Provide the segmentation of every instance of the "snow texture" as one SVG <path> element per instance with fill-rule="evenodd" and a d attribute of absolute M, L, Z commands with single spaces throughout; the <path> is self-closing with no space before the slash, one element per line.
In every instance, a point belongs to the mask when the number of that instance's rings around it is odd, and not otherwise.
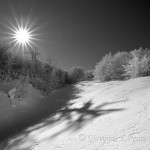
<path fill-rule="evenodd" d="M 125 81 L 114 81 L 105 83 L 101 83 L 96 81 L 81 82 L 75 85 L 75 87 L 79 92 L 76 93 L 77 98 L 70 101 L 67 107 L 59 111 L 52 117 L 46 119 L 42 121 L 38 124 L 28 128 L 26 131 L 9 140 L 9 143 L 5 149 L 10 150 L 150 150 L 150 77 L 143 77 Z"/>

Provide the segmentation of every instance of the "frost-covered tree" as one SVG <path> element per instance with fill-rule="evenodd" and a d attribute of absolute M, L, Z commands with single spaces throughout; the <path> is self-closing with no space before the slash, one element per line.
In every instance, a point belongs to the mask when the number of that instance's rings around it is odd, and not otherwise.
<path fill-rule="evenodd" d="M 99 80 L 103 82 L 104 81 L 108 81 L 113 79 L 115 75 L 113 69 L 113 62 L 114 64 L 113 59 L 113 57 L 111 53 L 107 54 L 102 58 L 102 59 L 95 67 L 94 74 L 94 78 L 97 80 Z"/>
<path fill-rule="evenodd" d="M 132 56 L 132 58 L 127 65 L 124 66 L 125 72 L 124 76 L 127 78 L 134 78 L 148 75 L 150 68 L 149 70 L 150 66 L 149 67 L 150 60 L 149 53 L 150 53 L 148 49 L 145 49 L 145 50 L 141 48 L 137 49 L 139 50 L 135 50 L 130 52 Z"/>
<path fill-rule="evenodd" d="M 138 67 L 139 63 L 139 58 L 138 57 L 134 55 L 132 59 L 128 61 L 130 62 L 128 64 L 124 66 L 124 70 L 125 72 L 124 76 L 126 76 L 126 78 L 135 78 L 139 76 L 139 65 Z"/>
<path fill-rule="evenodd" d="M 139 75 L 142 76 L 147 76 L 149 71 L 149 62 L 150 60 L 146 55 L 144 56 L 143 57 L 139 62 Z"/>
<path fill-rule="evenodd" d="M 126 52 L 119 52 L 115 54 L 114 57 L 113 61 L 114 61 L 113 65 L 114 75 L 115 73 L 114 79 L 115 79 L 119 80 L 124 79 L 123 73 L 124 74 L 125 73 L 124 68 L 123 66 L 126 65 L 127 65 L 127 64 L 131 58 L 131 57 L 130 53 Z"/>

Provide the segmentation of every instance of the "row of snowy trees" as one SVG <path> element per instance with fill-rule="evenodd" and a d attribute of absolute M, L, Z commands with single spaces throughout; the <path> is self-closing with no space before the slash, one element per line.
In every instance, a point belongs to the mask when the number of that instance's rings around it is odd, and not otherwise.
<path fill-rule="evenodd" d="M 52 64 L 51 61 L 49 61 L 45 63 L 42 62 L 37 59 L 34 60 L 30 59 L 26 59 L 23 57 L 18 56 L 20 55 L 15 55 L 8 50 L 10 49 L 6 46 L 0 46 L 0 81 L 3 82 L 11 81 L 16 80 L 20 80 L 20 82 L 27 82 L 32 84 L 35 88 L 46 91 L 48 93 L 52 90 L 60 87 L 66 84 L 67 77 L 67 73 L 61 69 Z"/>
<path fill-rule="evenodd" d="M 139 48 L 139 49 L 128 52 L 119 52 L 113 55 L 110 53 L 105 55 L 95 67 L 95 69 L 93 73 L 96 80 L 105 81 L 116 80 L 120 80 L 139 77 L 146 76 L 148 76 L 150 73 L 150 50 L 148 49 Z"/>
<path fill-rule="evenodd" d="M 116 54 L 112 55 L 111 53 L 107 54 L 101 59 L 99 63 L 96 64 L 94 71 L 92 70 L 84 70 L 83 67 L 74 67 L 69 71 L 67 72 L 55 66 L 50 59 L 47 63 L 44 63 L 36 59 L 33 61 L 29 59 L 23 59 L 15 55 L 14 56 L 10 53 L 8 53 L 9 47 L 5 47 L 0 45 L 0 81 L 8 81 L 18 79 L 28 80 L 28 82 L 32 83 L 32 85 L 38 89 L 47 91 L 48 92 L 52 90 L 60 87 L 68 83 L 74 83 L 85 80 L 90 80 L 94 78 L 94 79 L 102 81 L 118 80 L 122 80 L 126 79 L 139 77 L 146 76 L 150 75 L 150 50 L 148 49 L 139 48 L 139 49 L 128 52 L 117 52 Z"/>
<path fill-rule="evenodd" d="M 32 84 L 35 88 L 46 91 L 48 93 L 52 90 L 63 86 L 68 83 L 75 83 L 79 81 L 85 80 L 93 78 L 93 72 L 89 70 L 85 71 L 82 67 L 74 67 L 67 72 L 59 68 L 55 65 L 51 59 L 50 59 L 45 63 L 44 63 L 40 61 L 35 57 L 34 56 L 34 51 L 29 54 L 33 55 L 30 57 L 36 59 L 26 59 L 17 55 L 15 55 L 10 51 L 10 47 L 8 46 L 4 46 L 0 45 L 0 81 L 3 82 L 15 80 L 20 80 L 20 82 L 28 82 Z"/>
<path fill-rule="evenodd" d="M 126 66 L 124 66 L 125 70 L 125 76 L 128 78 L 134 78 L 138 77 L 147 76 L 150 74 L 150 50 L 146 49 L 145 50 L 141 48 L 137 50 L 135 50 L 130 52 L 132 56 L 132 60 L 131 58 Z"/>

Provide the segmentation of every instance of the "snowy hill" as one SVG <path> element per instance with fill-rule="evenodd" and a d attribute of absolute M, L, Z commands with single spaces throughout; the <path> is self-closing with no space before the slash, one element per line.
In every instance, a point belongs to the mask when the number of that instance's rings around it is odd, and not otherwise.
<path fill-rule="evenodd" d="M 150 77 L 143 77 L 125 81 L 115 81 L 104 83 L 100 83 L 95 81 L 83 82 L 79 83 L 75 85 L 75 97 L 69 101 L 66 107 L 58 111 L 54 115 L 43 120 L 39 123 L 26 129 L 25 131 L 10 139 L 7 144 L 2 148 L 5 150 L 149 150 L 150 148 Z"/>

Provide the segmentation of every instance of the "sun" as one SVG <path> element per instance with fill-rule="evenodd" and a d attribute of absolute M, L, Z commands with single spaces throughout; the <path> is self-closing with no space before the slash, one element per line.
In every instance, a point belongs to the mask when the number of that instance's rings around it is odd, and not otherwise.
<path fill-rule="evenodd" d="M 14 14 L 14 20 L 6 20 L 8 21 L 4 24 L 2 25 L 4 26 L 3 37 L 4 40 L 8 41 L 9 45 L 13 48 L 9 49 L 13 52 L 18 53 L 22 53 L 22 54 L 27 52 L 31 50 L 32 49 L 38 48 L 40 47 L 39 44 L 41 42 L 41 38 L 39 38 L 41 34 L 40 32 L 41 26 L 42 25 L 38 25 L 37 22 L 35 22 L 33 18 L 31 22 L 31 19 L 27 18 L 17 18 Z"/>
<path fill-rule="evenodd" d="M 23 50 L 26 50 L 30 48 L 28 47 L 33 48 L 36 44 L 36 40 L 38 40 L 36 36 L 37 35 L 36 32 L 37 28 L 35 28 L 37 27 L 33 28 L 32 24 L 30 25 L 26 23 L 23 24 L 21 21 L 20 25 L 18 21 L 16 25 L 12 24 L 11 23 L 11 27 L 9 27 L 10 32 L 7 34 L 9 34 L 9 38 L 11 42 L 12 44 L 13 42 L 14 47 L 17 47 L 17 49 L 25 51 Z"/>
<path fill-rule="evenodd" d="M 31 36 L 32 36 L 28 30 L 24 28 L 21 28 L 15 31 L 15 33 L 14 38 L 18 44 L 23 45 L 29 44 L 30 41 L 31 43 Z"/>

